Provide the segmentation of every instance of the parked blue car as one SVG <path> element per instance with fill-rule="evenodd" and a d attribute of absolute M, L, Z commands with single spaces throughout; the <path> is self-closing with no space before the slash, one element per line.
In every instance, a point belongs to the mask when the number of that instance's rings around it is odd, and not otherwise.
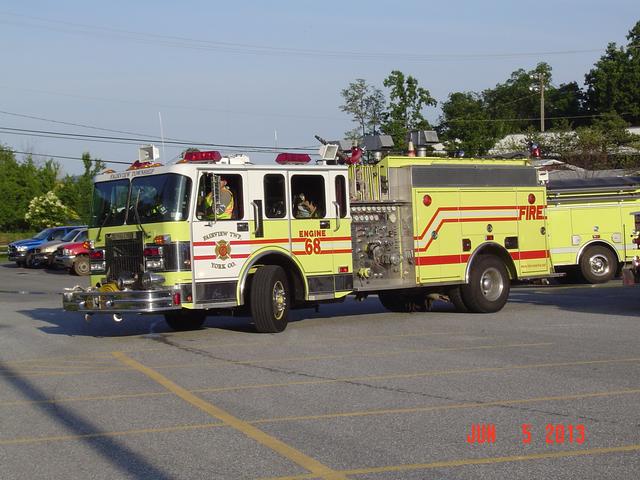
<path fill-rule="evenodd" d="M 33 237 L 28 239 L 18 240 L 9 244 L 8 247 L 8 258 L 10 261 L 14 261 L 20 266 L 25 266 L 27 251 L 31 248 L 36 247 L 46 242 L 60 239 L 73 230 L 79 228 L 79 226 L 75 226 L 65 226 L 48 228 L 43 230 Z"/>

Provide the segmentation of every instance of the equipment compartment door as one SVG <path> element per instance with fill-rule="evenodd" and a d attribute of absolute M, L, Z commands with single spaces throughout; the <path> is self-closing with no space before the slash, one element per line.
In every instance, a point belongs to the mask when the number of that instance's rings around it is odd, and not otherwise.
<path fill-rule="evenodd" d="M 416 189 L 414 195 L 414 230 L 416 274 L 419 282 L 424 284 L 433 281 L 457 280 L 463 277 L 463 270 L 461 262 L 461 243 L 459 206 L 460 202 L 460 194 L 458 190 Z"/>
<path fill-rule="evenodd" d="M 519 250 L 518 257 L 521 275 L 546 273 L 550 271 L 550 263 L 547 233 L 547 221 L 545 205 L 545 194 L 541 191 L 519 190 L 517 196 L 519 210 L 518 233 L 518 240 Z"/>

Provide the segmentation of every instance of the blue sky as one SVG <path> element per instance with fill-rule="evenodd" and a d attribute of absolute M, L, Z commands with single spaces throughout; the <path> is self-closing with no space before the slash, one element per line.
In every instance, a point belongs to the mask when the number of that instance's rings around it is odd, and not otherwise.
<path fill-rule="evenodd" d="M 235 1 L 121 1 L 36 1 L 0 3 L 0 112 L 0 127 L 122 137 L 160 136 L 160 115 L 165 137 L 202 143 L 273 146 L 276 138 L 279 147 L 315 146 L 314 134 L 336 139 L 354 126 L 340 109 L 340 90 L 359 77 L 379 86 L 394 68 L 413 76 L 441 102 L 453 91 L 479 91 L 504 81 L 516 68 L 530 69 L 543 60 L 553 67 L 553 83 L 580 82 L 609 42 L 626 43 L 625 35 L 640 17 L 638 1 L 597 1 L 480 2 L 468 1 L 431 2 L 417 1 Z M 0 142 L 18 151 L 77 157 L 84 151 L 106 160 L 130 161 L 137 157 L 137 145 L 10 134 L 0 129 Z M 82 163 L 59 158 L 64 172 L 79 173 Z M 73 123 L 131 133 L 115 133 L 16 115 Z M 183 147 L 165 146 L 165 160 L 172 160 Z M 260 163 L 273 160 L 275 154 L 252 154 Z M 429 108 L 424 113 L 432 121 L 438 118 L 438 108 Z"/>

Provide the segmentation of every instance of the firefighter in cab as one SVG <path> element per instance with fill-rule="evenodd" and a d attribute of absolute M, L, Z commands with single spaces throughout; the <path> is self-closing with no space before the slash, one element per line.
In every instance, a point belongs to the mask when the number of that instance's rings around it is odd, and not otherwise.
<path fill-rule="evenodd" d="M 219 201 L 215 206 L 215 217 L 220 220 L 231 219 L 232 217 L 234 205 L 234 200 L 232 191 L 229 189 L 227 180 L 221 176 L 219 178 Z M 214 193 L 212 189 L 205 198 L 205 211 L 207 212 L 207 216 L 213 218 L 214 216 Z"/>

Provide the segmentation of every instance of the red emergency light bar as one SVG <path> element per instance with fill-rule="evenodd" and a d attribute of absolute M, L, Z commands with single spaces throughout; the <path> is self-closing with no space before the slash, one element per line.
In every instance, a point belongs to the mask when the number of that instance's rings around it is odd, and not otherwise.
<path fill-rule="evenodd" d="M 190 151 L 184 153 L 183 161 L 188 162 L 207 161 L 211 161 L 216 162 L 220 161 L 222 157 L 219 151 Z"/>
<path fill-rule="evenodd" d="M 293 164 L 305 164 L 311 161 L 311 157 L 307 154 L 293 153 L 279 153 L 276 158 L 275 162 L 282 165 Z"/>
<path fill-rule="evenodd" d="M 151 168 L 155 167 L 162 166 L 162 164 L 157 162 L 145 161 L 143 162 L 136 160 L 131 165 L 127 170 L 135 170 L 147 168 Z"/>

